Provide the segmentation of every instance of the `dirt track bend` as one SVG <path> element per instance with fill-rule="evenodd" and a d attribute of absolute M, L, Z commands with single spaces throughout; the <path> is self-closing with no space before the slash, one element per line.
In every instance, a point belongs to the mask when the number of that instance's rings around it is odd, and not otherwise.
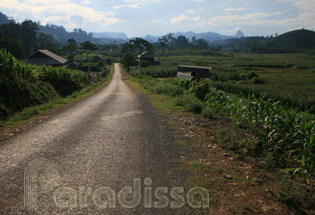
<path fill-rule="evenodd" d="M 144 178 L 152 178 L 152 195 L 154 195 L 155 187 L 162 186 L 170 188 L 183 185 L 176 171 L 176 163 L 177 149 L 172 143 L 172 139 L 161 117 L 157 115 L 148 101 L 143 95 L 127 85 L 124 81 L 119 64 L 115 64 L 115 72 L 109 85 L 94 95 L 57 114 L 45 122 L 29 130 L 14 137 L 0 145 L 0 214 L 119 214 L 191 214 L 185 209 L 171 209 L 167 207 L 163 209 L 150 209 L 144 208 Z M 123 208 L 117 199 L 119 191 L 126 186 L 133 186 L 133 178 L 141 178 L 141 205 L 132 209 Z M 100 209 L 107 197 L 101 187 L 111 188 L 116 193 L 116 208 Z M 25 193 L 32 197 L 33 202 L 28 199 L 27 205 L 30 209 L 24 207 Z M 74 200 L 67 205 L 74 208 L 60 208 L 63 203 L 68 203 L 70 199 Z M 27 186 L 24 186 L 24 175 L 26 171 Z M 71 197 L 76 197 L 76 199 L 70 198 L 66 195 L 66 191 L 71 193 Z M 132 195 L 126 195 L 127 200 L 131 200 Z M 33 161 L 32 165 L 26 170 L 27 165 Z M 33 192 L 38 195 L 34 198 Z M 33 183 L 28 182 L 34 178 Z M 46 188 L 48 193 L 43 193 Z M 33 204 L 36 200 L 37 207 Z M 40 158 L 46 160 L 36 160 Z M 54 174 L 51 169 L 55 170 Z"/>

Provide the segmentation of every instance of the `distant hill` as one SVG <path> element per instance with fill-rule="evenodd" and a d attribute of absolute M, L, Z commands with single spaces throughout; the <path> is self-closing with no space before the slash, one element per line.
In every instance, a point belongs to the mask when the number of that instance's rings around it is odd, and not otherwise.
<path fill-rule="evenodd" d="M 207 41 L 208 42 L 213 42 L 227 39 L 234 38 L 240 38 L 244 37 L 244 34 L 240 31 L 239 31 L 233 36 L 229 36 L 218 34 L 219 33 L 210 32 L 196 33 L 192 31 L 187 31 L 189 32 L 178 32 L 173 35 L 176 39 L 179 36 L 185 36 L 185 37 L 190 39 L 190 40 L 194 37 L 197 39 L 203 39 Z M 162 37 L 160 36 L 154 36 L 148 35 L 143 38 L 143 39 L 147 40 L 150 42 L 157 42 L 158 39 Z"/>
<path fill-rule="evenodd" d="M 301 29 L 303 30 L 296 30 L 289 32 L 283 34 L 275 37 L 245 37 L 237 39 L 236 38 L 223 40 L 218 41 L 211 43 L 211 45 L 219 48 L 224 51 L 242 52 L 273 53 L 281 53 L 298 52 L 302 52 L 308 49 L 315 49 L 315 32 L 308 30 Z"/>
<path fill-rule="evenodd" d="M 128 38 L 126 34 L 124 33 L 118 32 L 120 33 L 112 32 L 102 32 L 100 33 L 92 33 L 93 35 L 93 37 L 98 38 L 116 39 L 128 40 Z"/>
<path fill-rule="evenodd" d="M 2 24 L 6 24 L 11 22 L 10 21 L 8 17 L 4 14 L 0 12 L 0 25 Z"/>
<path fill-rule="evenodd" d="M 267 42 L 269 44 L 279 45 L 288 48 L 307 49 L 315 49 L 315 32 L 313 31 L 303 29 L 301 30 L 296 30 L 289 32 L 283 34 L 273 38 L 269 39 Z"/>

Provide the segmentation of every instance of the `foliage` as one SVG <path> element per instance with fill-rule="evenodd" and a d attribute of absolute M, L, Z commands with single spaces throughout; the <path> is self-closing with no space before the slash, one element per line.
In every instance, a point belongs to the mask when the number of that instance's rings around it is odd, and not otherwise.
<path fill-rule="evenodd" d="M 10 38 L 4 37 L 3 38 L 0 34 L 0 48 L 4 48 L 5 49 L 9 52 L 14 56 L 19 59 L 25 58 L 24 57 L 24 52 L 22 47 L 19 41 Z"/>
<path fill-rule="evenodd" d="M 140 75 L 144 75 L 149 76 L 156 78 L 175 77 L 176 77 L 177 73 L 177 67 L 175 66 L 149 66 L 151 67 L 139 68 L 135 68 L 131 69 L 130 74 L 135 77 Z"/>
<path fill-rule="evenodd" d="M 222 115 L 231 116 L 235 118 L 238 126 L 246 128 L 257 134 L 261 142 L 260 146 L 263 154 L 271 153 L 277 164 L 283 168 L 290 167 L 293 173 L 298 173 L 308 178 L 312 173 L 315 163 L 315 145 L 314 143 L 315 121 L 309 121 L 309 117 L 304 117 L 293 112 L 285 110 L 279 103 L 272 100 L 263 98 L 259 99 L 252 95 L 245 97 L 232 97 L 223 92 L 211 87 L 205 99 L 206 104 L 214 111 Z"/>
<path fill-rule="evenodd" d="M 89 83 L 87 76 L 83 72 L 68 70 L 63 68 L 45 67 L 30 65 L 20 61 L 18 61 L 9 53 L 2 50 L 0 53 L 0 119 L 3 120 L 27 107 L 45 103 L 51 99 L 53 99 L 59 96 L 66 96 L 78 90 L 82 89 L 83 86 Z"/>
<path fill-rule="evenodd" d="M 103 70 L 104 66 L 104 62 L 95 62 L 93 63 L 79 63 L 78 68 L 80 70 L 86 72 L 90 71 L 93 72 L 99 72 Z"/>
<path fill-rule="evenodd" d="M 184 95 L 177 98 L 176 103 L 178 105 L 180 105 L 184 107 L 189 111 L 193 112 L 194 113 L 201 113 L 203 108 L 203 106 L 202 102 L 198 99 L 192 94 L 188 93 L 184 94 Z"/>
<path fill-rule="evenodd" d="M 209 118 L 216 114 L 233 118 L 236 126 L 246 129 L 257 136 L 259 140 L 252 149 L 257 152 L 256 156 L 268 157 L 278 166 L 285 169 L 293 174 L 298 174 L 308 179 L 314 174 L 315 160 L 315 143 L 314 139 L 315 133 L 315 121 L 312 120 L 313 116 L 306 114 L 299 114 L 284 108 L 281 103 L 264 97 L 258 98 L 251 94 L 235 96 L 214 88 L 207 82 L 189 85 L 186 83 L 172 79 L 160 80 L 144 78 L 138 80 L 145 88 L 159 94 L 164 94 L 172 96 L 179 96 L 176 100 L 176 104 L 184 106 L 188 110 L 197 113 L 203 113 L 204 116 Z M 182 93 L 175 93 L 174 86 L 178 86 Z M 189 86 L 188 90 L 184 93 L 187 85 Z"/>
<path fill-rule="evenodd" d="M 138 62 L 136 60 L 136 53 L 132 44 L 130 42 L 122 45 L 121 53 L 122 57 L 121 62 L 124 66 L 124 68 L 126 68 L 128 72 L 130 71 L 130 67 L 133 66 L 137 66 Z"/>
<path fill-rule="evenodd" d="M 0 51 L 0 115 L 0 120 L 4 120 L 12 114 L 21 110 L 25 107 L 27 107 L 43 103 L 48 101 L 48 100 L 57 96 L 55 89 L 49 84 L 40 80 L 34 75 L 33 71 L 34 67 L 32 67 L 24 63 L 16 61 L 13 56 L 5 51 Z"/>
<path fill-rule="evenodd" d="M 171 96 L 174 96 L 183 95 L 184 91 L 184 89 L 178 86 L 174 85 L 172 81 L 162 81 L 164 82 L 157 81 L 149 77 L 143 76 L 142 76 L 137 77 L 141 79 L 138 81 L 142 84 L 145 89 L 152 91 L 159 94 L 163 94 Z"/>
<path fill-rule="evenodd" d="M 52 36 L 41 33 L 38 32 L 38 23 L 34 22 L 30 20 L 26 20 L 20 24 L 17 24 L 13 22 L 11 22 L 7 24 L 0 25 L 0 31 L 3 36 L 13 39 L 19 42 L 21 45 L 25 54 L 25 56 L 29 56 L 33 53 L 39 49 L 49 49 L 54 52 L 56 52 L 59 45 L 54 39 Z"/>

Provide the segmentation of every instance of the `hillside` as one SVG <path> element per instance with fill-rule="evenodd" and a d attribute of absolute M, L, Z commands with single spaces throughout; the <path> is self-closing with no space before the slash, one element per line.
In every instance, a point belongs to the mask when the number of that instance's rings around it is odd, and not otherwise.
<path fill-rule="evenodd" d="M 220 50 L 226 51 L 239 52 L 264 53 L 289 53 L 302 52 L 306 50 L 315 49 L 315 32 L 308 30 L 301 29 L 303 30 L 296 30 L 289 32 L 283 34 L 275 37 L 247 37 L 227 39 L 214 42 L 210 44 L 215 47 L 220 47 Z"/>
<path fill-rule="evenodd" d="M 0 12 L 0 25 L 10 23 L 10 21 L 6 15 Z"/>
<path fill-rule="evenodd" d="M 303 29 L 301 30 L 296 30 L 289 32 L 283 34 L 276 37 L 272 38 L 267 41 L 268 44 L 275 44 L 289 48 L 306 49 L 315 49 L 315 32 L 308 30 Z"/>

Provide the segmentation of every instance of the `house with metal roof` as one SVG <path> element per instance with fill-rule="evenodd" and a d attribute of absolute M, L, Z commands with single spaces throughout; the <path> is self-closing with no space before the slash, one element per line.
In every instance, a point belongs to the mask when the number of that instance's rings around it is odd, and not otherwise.
<path fill-rule="evenodd" d="M 37 65 L 43 65 L 60 67 L 64 66 L 67 61 L 67 59 L 65 59 L 52 52 L 51 52 L 48 50 L 39 50 L 27 59 L 30 64 Z"/>
<path fill-rule="evenodd" d="M 147 61 L 152 65 L 156 64 L 155 63 L 154 55 L 149 53 L 147 52 L 149 51 L 145 51 L 139 55 L 138 56 L 139 61 L 143 60 Z"/>
<path fill-rule="evenodd" d="M 210 78 L 210 75 L 211 67 L 190 66 L 186 65 L 179 65 L 178 68 L 177 78 L 180 79 L 191 80 L 195 80 L 199 81 L 202 78 L 206 79 Z"/>
<path fill-rule="evenodd" d="M 95 56 L 91 58 L 91 62 L 98 62 L 105 61 L 105 59 L 98 55 L 95 55 Z"/>

